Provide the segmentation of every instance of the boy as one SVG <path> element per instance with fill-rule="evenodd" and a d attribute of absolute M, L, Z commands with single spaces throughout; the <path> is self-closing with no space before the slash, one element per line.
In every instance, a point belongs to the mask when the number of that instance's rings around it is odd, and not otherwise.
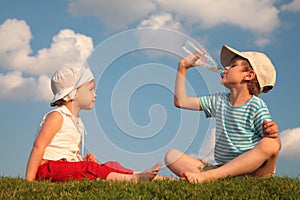
<path fill-rule="evenodd" d="M 225 69 L 224 73 L 221 76 L 221 83 L 230 90 L 230 93 L 220 93 L 198 98 L 186 96 L 186 72 L 188 68 L 192 67 L 196 60 L 202 57 L 199 52 L 188 56 L 181 60 L 178 65 L 175 87 L 174 103 L 176 107 L 195 110 L 203 110 L 207 117 L 216 117 L 216 138 L 214 151 L 217 164 L 214 166 L 202 160 L 199 160 L 173 149 L 168 152 L 165 157 L 165 162 L 169 169 L 179 176 L 186 179 L 192 183 L 197 183 L 247 174 L 259 177 L 267 177 L 275 174 L 276 162 L 280 148 L 280 141 L 278 137 L 278 127 L 271 119 L 268 109 L 263 100 L 256 96 L 262 92 L 267 92 L 273 88 L 276 80 L 276 73 L 273 65 L 269 59 L 265 54 L 258 52 L 240 52 L 228 46 L 223 46 L 221 52 L 221 62 Z"/>

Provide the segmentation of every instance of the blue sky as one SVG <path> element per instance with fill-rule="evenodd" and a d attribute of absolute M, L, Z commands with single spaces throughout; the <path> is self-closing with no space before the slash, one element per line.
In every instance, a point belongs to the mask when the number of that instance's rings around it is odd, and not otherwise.
<path fill-rule="evenodd" d="M 51 98 L 49 79 L 56 69 L 67 63 L 83 62 L 87 59 L 96 77 L 97 85 L 97 101 L 94 110 L 80 112 L 88 132 L 85 138 L 86 151 L 95 152 L 100 161 L 117 160 L 126 166 L 137 170 L 141 170 L 157 161 L 163 161 L 163 156 L 169 148 L 176 148 L 195 156 L 210 159 L 214 126 L 214 120 L 205 118 L 204 113 L 177 109 L 173 105 L 173 90 L 177 64 L 180 58 L 185 55 L 180 47 L 186 39 L 192 39 L 202 44 L 218 62 L 221 45 L 225 44 L 242 51 L 253 50 L 265 52 L 271 59 L 277 70 L 277 82 L 275 88 L 269 93 L 259 96 L 266 101 L 274 121 L 278 124 L 282 141 L 282 149 L 278 161 L 277 174 L 297 177 L 300 173 L 300 123 L 298 103 L 300 96 L 298 78 L 298 63 L 300 40 L 300 1 L 260 0 L 230 1 L 188 0 L 184 1 L 174 0 L 154 0 L 150 1 L 130 0 L 119 1 L 67 0 L 40 1 L 34 0 L 26 1 L 6 0 L 0 2 L 0 79 L 1 137 L 0 144 L 2 160 L 0 164 L 0 175 L 24 177 L 27 160 L 36 134 L 36 128 L 43 115 L 50 110 L 49 102 Z M 220 84 L 220 76 L 204 69 L 189 69 L 188 76 L 188 91 L 190 95 L 200 96 L 213 92 L 226 91 Z M 160 174 L 171 175 L 169 171 L 164 168 Z"/>

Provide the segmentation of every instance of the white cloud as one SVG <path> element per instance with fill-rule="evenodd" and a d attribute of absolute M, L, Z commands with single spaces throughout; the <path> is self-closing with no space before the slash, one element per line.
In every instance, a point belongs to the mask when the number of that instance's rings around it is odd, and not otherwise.
<path fill-rule="evenodd" d="M 288 129 L 280 133 L 280 137 L 282 145 L 280 153 L 280 157 L 281 156 L 285 158 L 291 158 L 294 160 L 300 160 L 300 156 L 299 158 L 300 152 L 300 146 L 299 148 L 300 140 L 300 128 L 295 128 L 293 129 Z"/>
<path fill-rule="evenodd" d="M 198 155 L 197 157 L 206 161 L 212 164 L 214 164 L 215 163 L 214 154 L 215 139 L 215 135 L 216 129 L 214 128 L 212 128 L 207 134 L 204 140 L 203 141 L 198 153 Z"/>
<path fill-rule="evenodd" d="M 157 57 L 161 56 L 165 54 L 164 50 L 167 50 L 177 52 L 175 49 L 179 47 L 178 43 L 183 43 L 181 35 L 174 31 L 174 30 L 178 31 L 182 31 L 183 29 L 180 23 L 176 21 L 170 13 L 163 13 L 154 15 L 142 21 L 137 27 L 141 29 L 144 28 L 151 27 L 151 29 L 147 29 L 147 31 L 138 31 L 139 46 L 144 47 L 156 47 L 156 51 L 151 51 L 143 50 L 153 57 Z"/>
<path fill-rule="evenodd" d="M 282 5 L 281 8 L 282 11 L 290 11 L 295 12 L 300 11 L 300 0 L 294 0 L 290 2 L 290 3 Z"/>
<path fill-rule="evenodd" d="M 200 28 L 211 28 L 223 24 L 229 24 L 237 26 L 243 29 L 248 30 L 255 33 L 269 33 L 279 26 L 279 16 L 278 18 L 279 10 L 273 5 L 275 1 L 269 0 L 246 0 L 242 1 L 238 0 L 232 0 L 229 4 L 227 0 L 212 1 L 208 0 L 197 1 L 199 0 L 188 0 L 184 1 L 178 0 L 157 0 L 161 8 L 168 11 L 173 12 L 181 18 L 185 19 L 194 24 L 198 24 Z"/>
<path fill-rule="evenodd" d="M 40 72 L 43 74 L 48 73 L 46 74 L 53 73 L 53 68 L 56 69 L 60 67 L 66 63 L 83 63 L 91 53 L 93 49 L 93 45 L 92 40 L 90 37 L 80 34 L 76 34 L 73 30 L 66 29 L 60 31 L 57 35 L 53 37 L 53 41 L 50 48 L 48 49 L 45 48 L 40 50 L 36 58 L 36 63 L 39 68 L 41 68 Z"/>
<path fill-rule="evenodd" d="M 13 69 L 22 68 L 18 66 L 24 61 L 24 56 L 26 61 L 32 63 L 32 59 L 28 55 L 33 52 L 30 47 L 30 41 L 32 37 L 31 32 L 29 27 L 24 20 L 8 19 L 0 26 L 0 41 L 1 45 L 0 48 L 0 65 L 7 68 L 15 68 Z"/>
<path fill-rule="evenodd" d="M 15 72 L 10 72 L 6 74 L 0 74 L 0 92 L 1 90 L 0 97 L 2 99 L 10 99 L 23 100 L 27 98 L 32 97 L 34 94 L 37 82 L 34 78 L 30 77 L 26 78 L 27 77 L 22 77 L 22 73 L 18 71 L 13 71 Z"/>
<path fill-rule="evenodd" d="M 1 45 L 0 50 L 0 66 L 12 70 L 19 70 L 26 73 L 42 75 L 46 74 L 50 75 L 61 66 L 66 63 L 82 63 L 89 56 L 93 49 L 93 44 L 91 38 L 81 34 L 77 34 L 73 31 L 68 29 L 62 30 L 54 37 L 50 48 L 45 48 L 38 51 L 36 56 L 31 56 L 32 51 L 30 45 L 30 41 L 32 37 L 29 27 L 24 20 L 8 19 L 0 27 L 0 41 Z"/>
<path fill-rule="evenodd" d="M 77 0 L 70 3 L 69 8 L 69 12 L 77 16 L 94 16 L 101 20 L 105 25 L 108 29 L 117 30 L 123 29 L 128 27 L 128 25 L 143 19 L 152 11 L 153 11 L 157 8 L 153 2 L 146 0 L 125 0 L 119 1 L 113 0 L 109 1 L 105 0 Z"/>
<path fill-rule="evenodd" d="M 173 19 L 173 16 L 169 13 L 164 13 L 162 14 L 152 15 L 152 16 L 148 18 L 150 19 L 146 19 L 141 22 L 138 26 L 139 28 L 148 27 L 153 27 L 168 28 L 176 30 L 183 30 L 180 23 Z"/>
<path fill-rule="evenodd" d="M 153 0 L 149 1 L 141 0 L 125 0 L 121 3 L 117 1 L 95 0 L 77 0 L 70 3 L 69 8 L 69 12 L 77 16 L 94 16 L 102 21 L 108 30 L 119 30 L 127 28 L 131 25 L 138 23 L 138 26 L 149 26 L 173 28 L 177 30 L 190 30 L 209 29 L 225 24 L 235 26 L 252 33 L 257 37 L 255 44 L 261 47 L 270 43 L 269 35 L 280 25 L 279 10 L 275 5 L 276 0 L 232 0 L 229 4 L 227 0 L 220 0 L 216 1 L 204 0 Z M 165 19 L 165 17 L 171 17 L 172 19 Z"/>
<path fill-rule="evenodd" d="M 21 101 L 19 100 L 25 100 L 29 98 L 33 98 L 34 100 L 41 101 L 47 101 L 51 100 L 52 96 L 52 94 L 50 86 L 50 80 L 48 76 L 44 75 L 37 77 L 39 78 L 33 77 L 28 77 L 23 74 L 19 71 L 12 71 L 5 74 L 0 74 L 0 99 L 5 99 Z"/>
<path fill-rule="evenodd" d="M 270 43 L 272 41 L 268 38 L 264 37 L 260 37 L 255 40 L 255 44 L 260 47 L 263 47 Z"/>
<path fill-rule="evenodd" d="M 0 40 L 2 45 L 0 46 L 0 50 L 1 52 L 6 50 L 9 51 L 17 51 L 21 49 L 22 50 L 28 52 L 26 53 L 31 53 L 31 48 L 30 50 L 29 42 L 32 38 L 31 32 L 29 27 L 24 20 L 11 19 L 7 19 L 0 27 Z"/>
<path fill-rule="evenodd" d="M 6 74 L 0 74 L 1 78 L 1 91 L 0 98 L 11 99 L 25 99 L 31 97 L 37 100 L 48 100 L 51 95 L 49 84 L 49 78 L 57 69 L 65 64 L 74 63 L 83 63 L 91 53 L 93 49 L 93 43 L 90 37 L 80 34 L 75 33 L 73 30 L 66 29 L 61 31 L 53 37 L 52 43 L 49 48 L 45 48 L 38 50 L 36 55 L 33 55 L 30 45 L 30 41 L 32 38 L 30 28 L 24 20 L 11 19 L 7 19 L 4 23 L 0 25 L 0 66 L 9 72 Z"/>
<path fill-rule="evenodd" d="M 53 97 L 52 94 L 50 83 L 51 82 L 49 77 L 45 75 L 42 75 L 38 78 L 37 83 L 36 94 L 34 95 L 34 99 L 38 101 L 49 101 Z"/>
<path fill-rule="evenodd" d="M 212 28 L 224 24 L 234 25 L 246 30 L 256 33 L 270 33 L 280 25 L 279 15 L 279 10 L 274 6 L 275 0 L 246 0 L 242 1 L 238 0 L 233 0 L 229 3 L 225 0 L 212 1 L 208 0 L 188 0 L 184 1 L 180 0 L 155 0 L 151 1 L 139 0 L 125 0 L 121 3 L 118 1 L 110 1 L 102 0 L 98 1 L 94 0 L 77 0 L 69 4 L 69 12 L 78 16 L 94 16 L 100 19 L 108 28 L 117 29 L 127 28 L 129 25 L 147 18 L 150 14 L 155 16 L 159 13 L 165 13 L 170 12 L 174 14 L 176 19 L 184 21 L 185 25 L 192 24 L 197 24 L 199 28 Z"/>

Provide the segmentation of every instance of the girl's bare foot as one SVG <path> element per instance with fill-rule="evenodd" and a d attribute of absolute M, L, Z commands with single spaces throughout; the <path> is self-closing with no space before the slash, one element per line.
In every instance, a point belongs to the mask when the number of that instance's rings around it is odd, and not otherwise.
<path fill-rule="evenodd" d="M 143 181 L 148 180 L 150 181 L 154 179 L 158 173 L 162 165 L 162 163 L 160 162 L 158 163 L 152 167 L 142 172 L 135 172 L 133 175 L 135 180 L 136 179 L 138 181 Z"/>
<path fill-rule="evenodd" d="M 162 180 L 173 181 L 177 181 L 180 179 L 168 176 L 157 176 L 152 180 Z"/>

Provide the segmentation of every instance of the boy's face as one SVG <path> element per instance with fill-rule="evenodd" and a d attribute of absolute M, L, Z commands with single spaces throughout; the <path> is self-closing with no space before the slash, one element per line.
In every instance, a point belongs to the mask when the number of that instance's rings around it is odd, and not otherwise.
<path fill-rule="evenodd" d="M 226 87 L 230 89 L 231 88 L 235 86 L 237 86 L 242 83 L 246 76 L 248 72 L 246 70 L 245 72 L 245 67 L 243 64 L 244 60 L 240 58 L 237 58 L 233 59 L 230 65 L 225 67 L 225 70 L 221 77 L 222 79 L 221 83 Z"/>

